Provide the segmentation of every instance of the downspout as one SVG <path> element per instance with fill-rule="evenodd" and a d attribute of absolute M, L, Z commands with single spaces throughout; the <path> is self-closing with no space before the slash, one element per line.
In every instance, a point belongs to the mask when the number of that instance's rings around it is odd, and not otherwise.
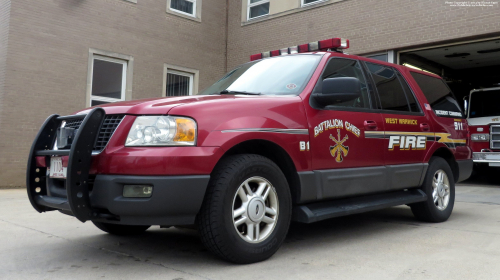
<path fill-rule="evenodd" d="M 228 63 L 228 31 L 229 33 L 228 27 L 229 9 L 229 0 L 226 0 L 226 17 L 225 36 L 225 64 L 224 73 L 227 73 Z"/>

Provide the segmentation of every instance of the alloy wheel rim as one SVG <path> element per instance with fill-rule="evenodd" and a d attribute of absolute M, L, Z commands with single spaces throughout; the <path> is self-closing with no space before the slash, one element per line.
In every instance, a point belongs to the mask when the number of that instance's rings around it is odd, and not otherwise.
<path fill-rule="evenodd" d="M 437 170 L 433 177 L 432 185 L 433 189 L 432 195 L 434 204 L 438 210 L 443 211 L 447 208 L 450 198 L 450 185 L 449 180 L 447 175 L 444 171 L 440 169 L 441 170 Z"/>
<path fill-rule="evenodd" d="M 279 202 L 275 189 L 269 181 L 261 177 L 255 176 L 245 180 L 239 187 L 233 199 L 232 212 L 232 218 L 233 224 L 240 237 L 245 241 L 251 243 L 260 243 L 270 236 L 277 224 L 279 212 Z"/>

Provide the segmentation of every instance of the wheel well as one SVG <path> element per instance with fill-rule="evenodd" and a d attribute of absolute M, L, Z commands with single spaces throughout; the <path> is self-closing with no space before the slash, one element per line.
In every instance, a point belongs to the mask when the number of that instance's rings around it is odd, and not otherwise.
<path fill-rule="evenodd" d="M 453 175 L 455 182 L 458 180 L 459 174 L 459 169 L 458 164 L 455 159 L 453 155 L 448 149 L 444 148 L 440 148 L 434 152 L 433 156 L 441 157 L 447 161 L 453 173 Z"/>
<path fill-rule="evenodd" d="M 300 195 L 300 180 L 293 162 L 291 158 L 285 150 L 280 146 L 272 142 L 264 140 L 249 140 L 236 145 L 227 151 L 221 159 L 231 155 L 240 154 L 257 154 L 268 158 L 278 165 L 278 166 L 286 177 L 292 197 L 293 203 L 297 202 Z"/>

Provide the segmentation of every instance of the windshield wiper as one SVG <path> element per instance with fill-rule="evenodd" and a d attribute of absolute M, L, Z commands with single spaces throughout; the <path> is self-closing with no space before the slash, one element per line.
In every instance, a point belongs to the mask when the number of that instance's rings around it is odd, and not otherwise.
<path fill-rule="evenodd" d="M 253 95 L 261 95 L 261 93 L 257 93 L 242 91 L 232 91 L 224 90 L 218 93 L 221 94 L 236 94 Z"/>

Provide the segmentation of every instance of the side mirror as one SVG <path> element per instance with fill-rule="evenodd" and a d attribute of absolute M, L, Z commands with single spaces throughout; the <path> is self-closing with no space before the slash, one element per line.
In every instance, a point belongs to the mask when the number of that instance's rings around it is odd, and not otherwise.
<path fill-rule="evenodd" d="M 336 78 L 330 78 L 323 80 L 321 93 L 314 93 L 312 96 L 317 103 L 322 106 L 334 105 L 334 104 L 343 102 L 353 100 L 361 96 L 361 84 L 358 78 L 351 77 L 340 77 Z"/>

